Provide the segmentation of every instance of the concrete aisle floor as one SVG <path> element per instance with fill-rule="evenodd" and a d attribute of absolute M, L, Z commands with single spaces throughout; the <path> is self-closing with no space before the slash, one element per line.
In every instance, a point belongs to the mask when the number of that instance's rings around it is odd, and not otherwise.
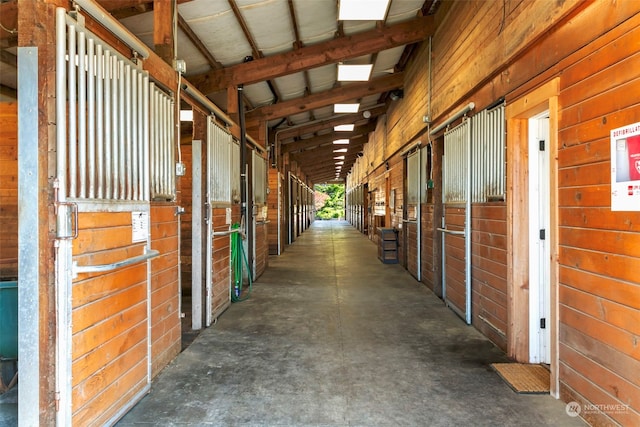
<path fill-rule="evenodd" d="M 376 246 L 347 223 L 339 221 L 318 221 L 279 257 L 271 257 L 268 269 L 256 283 L 250 299 L 229 308 L 211 328 L 207 329 L 155 379 L 150 393 L 120 421 L 119 426 L 141 425 L 292 426 L 573 426 L 584 424 L 565 413 L 565 404 L 546 395 L 520 395 L 515 393 L 489 368 L 490 363 L 507 361 L 506 356 L 472 327 L 467 326 L 423 285 L 417 282 L 400 266 L 380 263 Z"/>

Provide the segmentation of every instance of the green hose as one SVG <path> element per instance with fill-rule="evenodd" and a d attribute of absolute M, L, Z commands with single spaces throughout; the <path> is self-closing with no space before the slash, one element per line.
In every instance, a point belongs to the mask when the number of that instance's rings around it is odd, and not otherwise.
<path fill-rule="evenodd" d="M 233 276 L 233 283 L 230 284 L 231 302 L 238 302 L 243 301 L 249 298 L 252 288 L 252 281 L 248 261 L 243 248 L 242 240 L 242 236 L 240 232 L 231 233 L 231 264 Z M 248 283 L 249 287 L 245 295 L 243 297 L 243 262 L 247 269 Z M 232 224 L 232 229 L 237 229 L 240 227 L 238 223 Z"/>

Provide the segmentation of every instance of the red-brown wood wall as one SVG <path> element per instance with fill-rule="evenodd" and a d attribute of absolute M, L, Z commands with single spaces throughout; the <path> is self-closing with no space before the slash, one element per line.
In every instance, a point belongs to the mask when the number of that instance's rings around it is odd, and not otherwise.
<path fill-rule="evenodd" d="M 562 70 L 559 101 L 562 109 L 559 124 L 558 174 L 559 212 L 559 268 L 560 365 L 561 391 L 564 399 L 599 405 L 618 405 L 618 409 L 584 414 L 586 419 L 595 424 L 614 422 L 624 425 L 638 425 L 640 419 L 640 307 L 640 212 L 611 212 L 610 130 L 640 121 L 640 76 L 637 71 L 640 64 L 640 14 L 636 13 L 626 22 L 597 38 L 591 45 L 577 52 L 575 61 Z"/>
<path fill-rule="evenodd" d="M 495 203 L 473 204 L 471 216 L 472 242 L 472 308 L 473 324 L 503 350 L 507 347 L 506 334 L 508 321 L 507 314 L 507 291 L 506 218 L 506 207 L 503 203 Z"/>
<path fill-rule="evenodd" d="M 18 276 L 18 181 L 17 177 L 18 167 L 17 118 L 17 103 L 0 103 L 0 279 L 15 280 Z"/>
<path fill-rule="evenodd" d="M 437 30 L 430 43 L 424 42 L 405 71 L 404 98 L 390 105 L 384 125 L 371 135 L 364 149 L 373 169 L 382 168 L 387 160 L 428 128 L 421 118 L 427 113 L 436 125 L 471 100 L 477 105 L 471 115 L 504 96 L 508 104 L 558 76 L 560 81 L 558 124 L 557 191 L 558 297 L 558 336 L 560 396 L 566 401 L 579 401 L 587 411 L 581 415 L 594 425 L 635 425 L 640 423 L 640 355 L 637 345 L 640 321 L 640 212 L 611 212 L 610 130 L 640 121 L 640 75 L 636 72 L 640 63 L 640 2 L 578 2 L 508 1 L 496 8 L 493 2 L 443 2 L 436 16 Z M 506 202 L 473 205 L 472 212 L 472 301 L 473 325 L 505 350 L 512 321 L 523 313 L 508 313 L 508 262 L 509 220 L 507 210 L 509 197 L 526 197 L 526 188 L 509 188 Z M 438 245 L 433 231 L 440 223 L 437 195 L 430 213 L 423 214 L 422 281 L 431 288 L 438 288 Z M 379 184 L 381 173 L 371 172 L 368 165 L 364 165 L 360 183 Z M 436 154 L 433 164 L 437 172 L 440 159 Z M 614 408 L 601 410 L 607 403 Z M 414 239 L 409 227 L 408 240 Z"/>
<path fill-rule="evenodd" d="M 175 204 L 152 204 L 150 213 L 151 227 L 151 248 L 159 251 L 160 255 L 151 261 L 151 293 L 152 357 L 152 376 L 154 377 L 181 351 L 181 319 L 179 302 L 180 294 L 180 284 L 178 276 L 178 248 L 180 243 L 178 239 L 178 218 Z"/>

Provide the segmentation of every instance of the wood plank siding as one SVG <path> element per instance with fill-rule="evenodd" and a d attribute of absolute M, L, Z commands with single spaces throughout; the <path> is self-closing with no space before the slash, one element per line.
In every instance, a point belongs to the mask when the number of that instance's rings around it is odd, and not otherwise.
<path fill-rule="evenodd" d="M 181 350 L 180 293 L 177 267 L 179 263 L 178 252 L 179 243 L 178 238 L 178 218 L 175 204 L 153 204 L 150 211 L 151 229 L 151 248 L 159 251 L 160 255 L 151 261 L 151 344 L 152 368 L 151 374 L 154 378 Z"/>
<path fill-rule="evenodd" d="M 497 7 L 491 2 L 444 2 L 436 15 L 437 29 L 433 37 L 420 45 L 405 71 L 404 99 L 390 103 L 387 114 L 363 148 L 363 159 L 356 159 L 348 189 L 365 184 L 377 191 L 384 189 L 385 163 L 419 137 L 434 142 L 434 153 L 440 153 L 441 135 L 421 136 L 472 100 L 476 105 L 470 116 L 502 97 L 521 113 L 508 130 L 507 151 L 514 162 L 506 164 L 507 176 L 520 177 L 510 181 L 505 202 L 472 204 L 472 324 L 502 349 L 528 358 L 528 343 L 515 341 L 528 337 L 528 310 L 520 312 L 528 297 L 511 306 L 511 297 L 528 293 L 528 263 L 511 263 L 513 253 L 528 254 L 529 247 L 527 232 L 518 228 L 529 220 L 512 216 L 514 204 L 527 207 L 527 150 L 517 145 L 526 140 L 528 113 L 550 109 L 557 119 L 557 129 L 552 126 L 552 136 L 557 142 L 551 154 L 552 214 L 552 293 L 552 315 L 558 323 L 552 333 L 552 347 L 557 349 L 558 358 L 552 361 L 552 372 L 559 382 L 551 391 L 565 400 L 594 405 L 621 405 L 622 411 L 591 410 L 583 417 L 595 425 L 634 425 L 640 423 L 640 355 L 636 344 L 640 330 L 640 281 L 636 275 L 640 267 L 640 214 L 636 212 L 611 212 L 610 130 L 640 121 L 640 75 L 640 2 L 555 2 L 511 0 Z M 440 154 L 435 154 L 433 164 L 435 188 L 433 204 L 422 205 L 422 282 L 437 293 L 441 273 L 436 271 L 442 261 L 436 229 L 440 224 Z M 415 231 L 405 226 L 407 249 L 412 247 Z M 447 288 L 447 295 L 461 305 L 462 299 L 455 288 Z M 446 239 L 452 253 L 462 254 L 462 247 Z M 409 249 L 407 269 L 414 275 L 413 251 Z M 375 216 L 367 216 L 368 227 L 375 226 Z M 430 127 L 421 120 L 427 114 L 431 120 Z M 456 262 L 448 256 L 447 266 Z"/>
<path fill-rule="evenodd" d="M 15 280 L 18 276 L 18 182 L 17 178 L 18 166 L 18 154 L 17 103 L 8 103 L 2 102 L 0 106 L 0 280 Z"/>
<path fill-rule="evenodd" d="M 472 308 L 473 324 L 502 349 L 506 351 L 507 343 L 507 338 L 506 334 L 508 321 L 507 310 L 507 279 L 506 232 L 507 228 L 506 219 L 506 207 L 504 203 L 472 204 L 471 222 L 472 236 Z"/>
<path fill-rule="evenodd" d="M 74 424 L 84 425 L 104 423 L 148 384 L 147 372 L 148 359 L 147 262 L 140 262 L 124 268 L 102 273 L 82 273 L 73 281 L 72 305 L 72 407 Z M 95 265 L 111 263 L 142 254 L 146 243 L 131 243 L 132 229 L 132 212 L 80 212 L 78 219 L 78 238 L 73 241 L 74 261 L 81 265 Z"/>
<path fill-rule="evenodd" d="M 559 100 L 562 109 L 559 124 L 558 170 L 559 216 L 559 280 L 560 362 L 561 392 L 564 399 L 583 403 L 619 405 L 626 410 L 614 411 L 591 411 L 584 417 L 591 423 L 602 424 L 614 421 L 622 425 L 636 425 L 640 419 L 640 354 L 637 344 L 640 328 L 640 282 L 637 273 L 640 269 L 640 212 L 612 212 L 610 208 L 610 130 L 639 121 L 640 77 L 636 71 L 640 63 L 640 17 L 637 13 L 620 26 L 604 33 L 589 46 L 574 54 L 572 63 L 566 66 L 561 77 Z M 607 28 L 598 24 L 601 31 Z"/>

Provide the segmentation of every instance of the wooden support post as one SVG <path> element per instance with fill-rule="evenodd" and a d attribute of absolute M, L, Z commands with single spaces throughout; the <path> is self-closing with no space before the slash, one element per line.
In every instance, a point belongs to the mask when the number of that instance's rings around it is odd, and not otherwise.
<path fill-rule="evenodd" d="M 154 0 L 154 10 L 153 14 L 154 20 L 154 33 L 153 37 L 154 43 L 154 49 L 157 55 L 163 59 L 168 64 L 173 65 L 173 61 L 175 56 L 174 43 L 174 28 L 175 2 L 167 0 Z"/>
<path fill-rule="evenodd" d="M 54 425 L 56 417 L 55 384 L 55 321 L 54 252 L 54 233 L 56 222 L 52 207 L 53 187 L 48 177 L 54 175 L 55 168 L 56 130 L 55 100 L 56 34 L 50 29 L 55 27 L 55 8 L 68 6 L 68 1 L 59 0 L 47 2 L 21 2 L 18 11 L 18 46 L 23 47 L 31 46 L 38 49 L 38 142 L 38 197 L 37 206 L 32 207 L 39 212 L 37 229 L 43 231 L 38 235 L 40 251 L 37 255 L 39 296 L 39 367 L 39 408 L 30 408 L 39 412 L 39 425 Z M 30 369 L 27 365 L 20 369 Z"/>
<path fill-rule="evenodd" d="M 235 123 L 239 123 L 239 119 L 238 90 L 238 86 L 231 86 L 227 88 L 227 113 L 229 117 L 233 120 L 234 124 L 232 125 L 230 130 L 233 136 L 240 139 L 240 131 L 239 126 Z"/>

